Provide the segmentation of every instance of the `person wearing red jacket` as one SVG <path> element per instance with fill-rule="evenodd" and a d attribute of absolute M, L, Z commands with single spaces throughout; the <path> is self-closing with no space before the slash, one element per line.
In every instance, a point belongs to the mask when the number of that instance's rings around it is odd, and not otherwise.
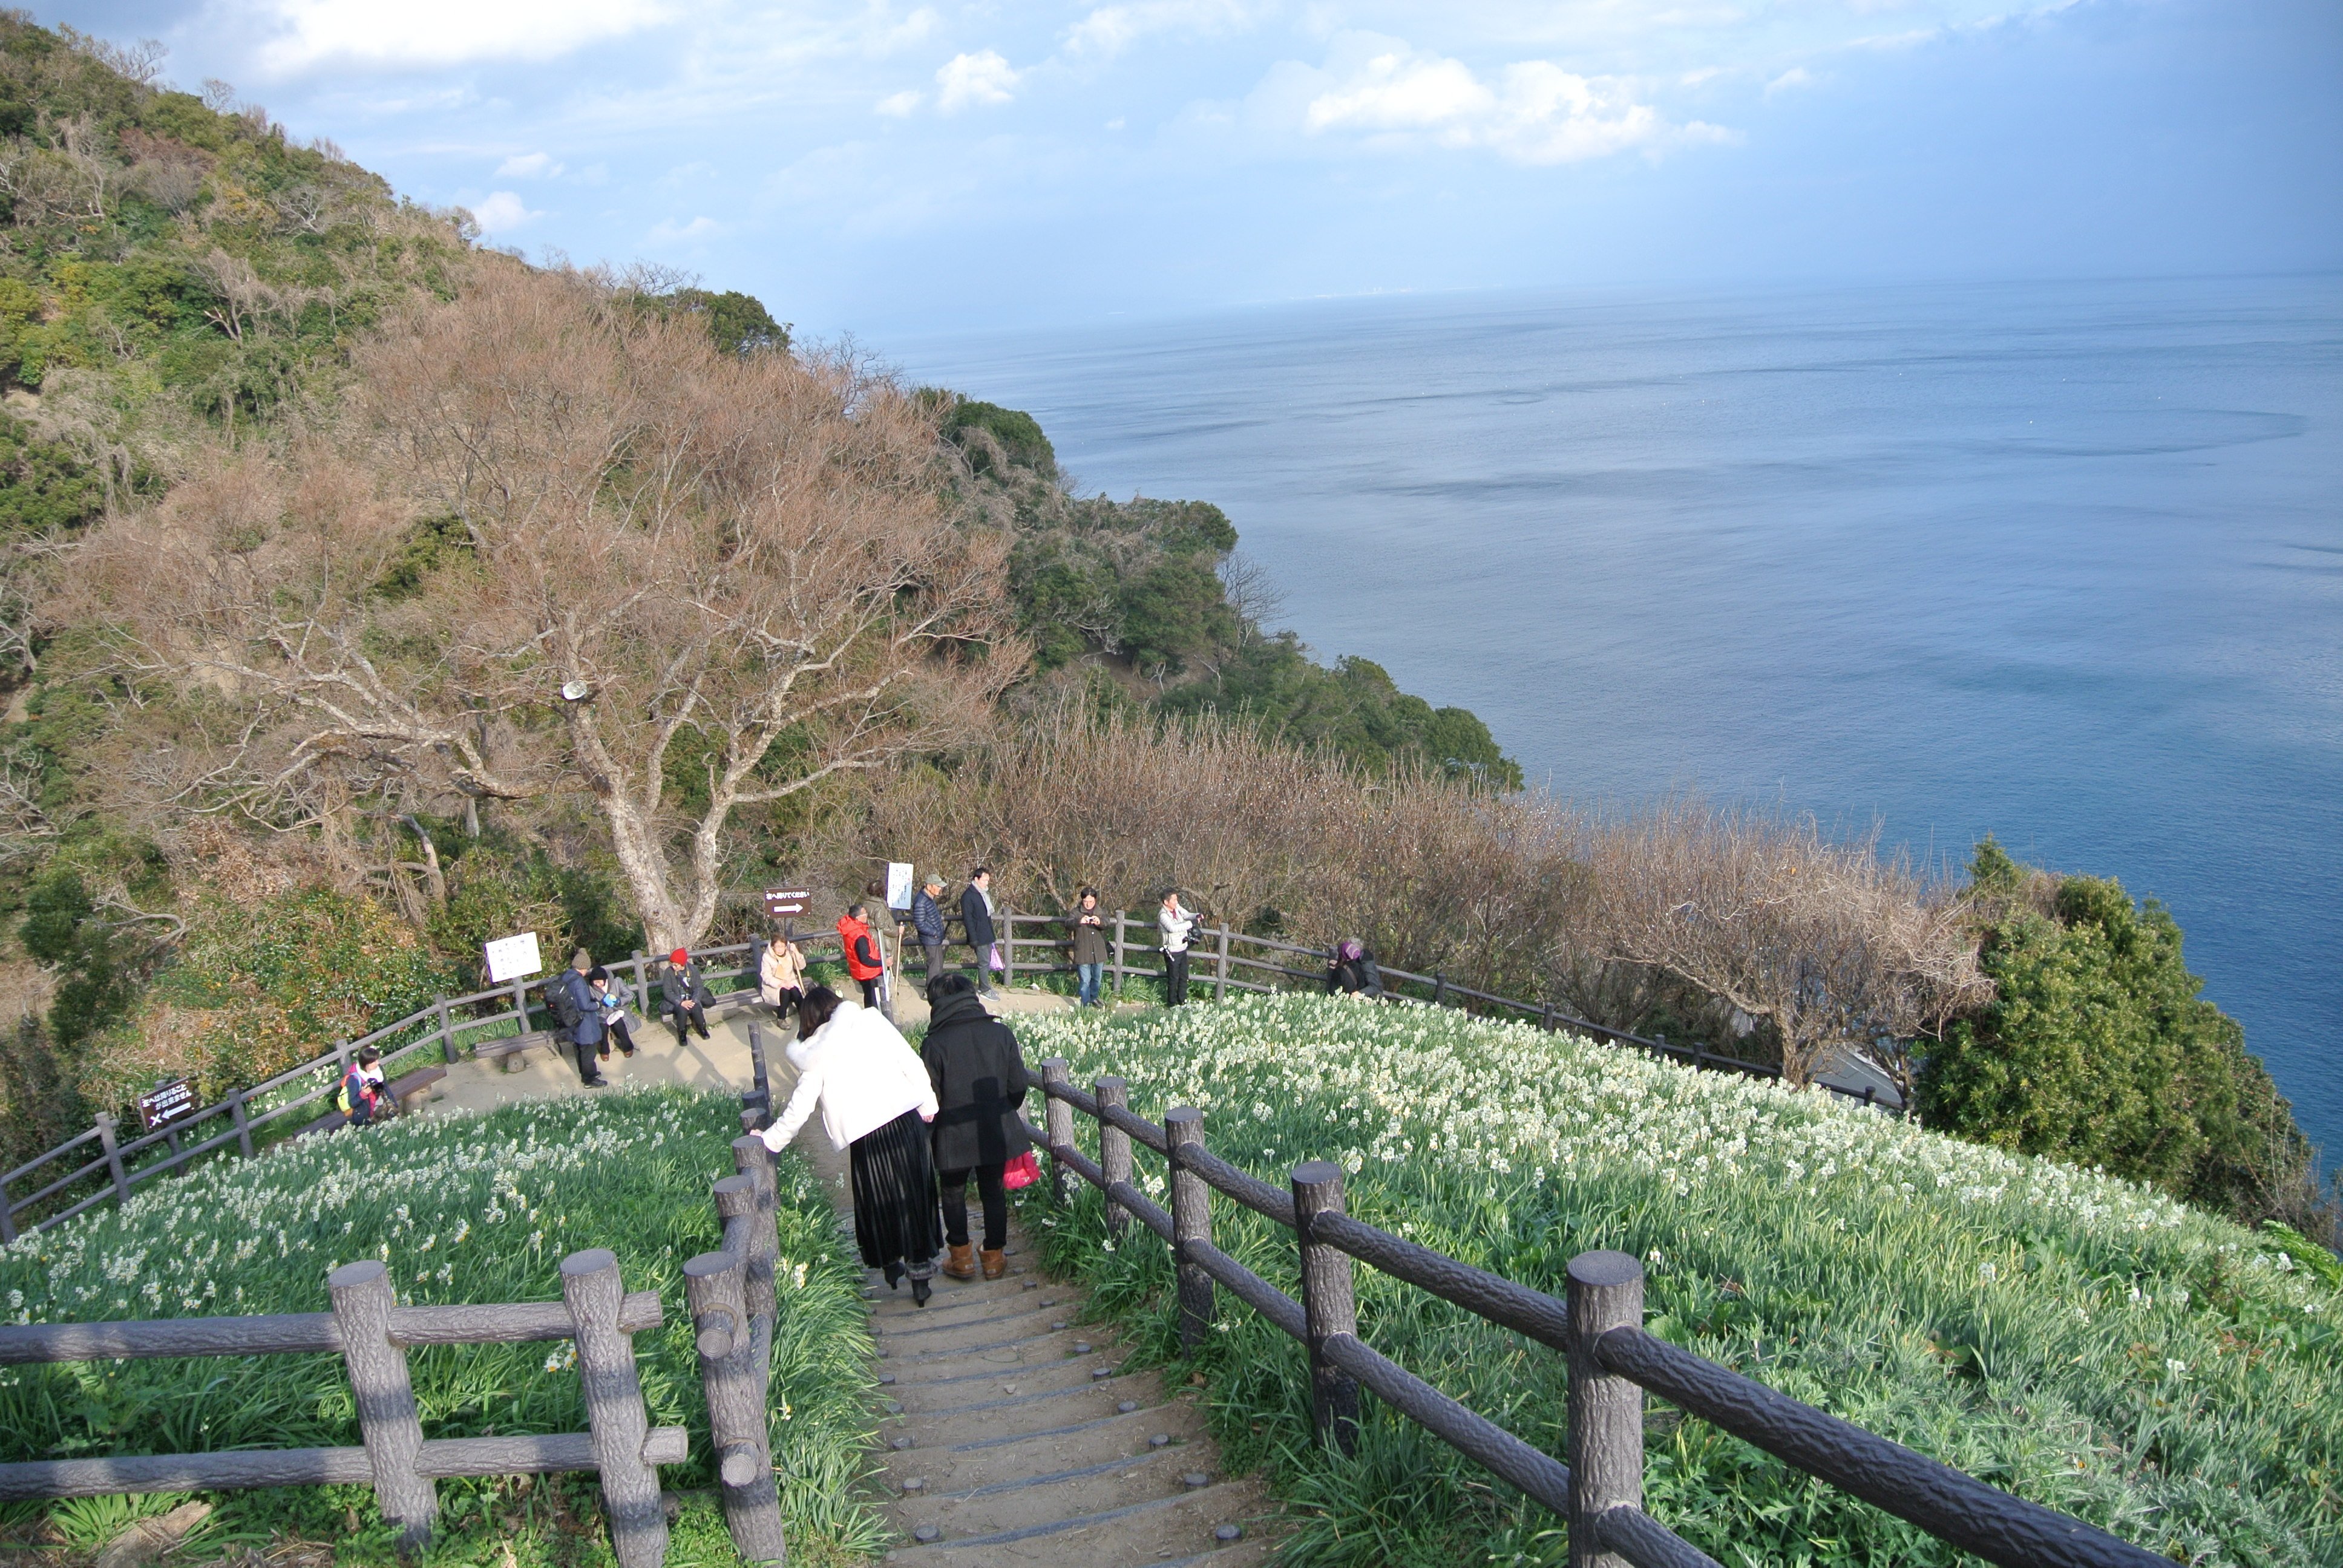
<path fill-rule="evenodd" d="M 867 920 L 866 906 L 856 902 L 838 922 L 838 929 L 850 976 L 861 986 L 864 1007 L 876 1010 L 880 1008 L 880 990 L 885 967 L 876 937 Z"/>

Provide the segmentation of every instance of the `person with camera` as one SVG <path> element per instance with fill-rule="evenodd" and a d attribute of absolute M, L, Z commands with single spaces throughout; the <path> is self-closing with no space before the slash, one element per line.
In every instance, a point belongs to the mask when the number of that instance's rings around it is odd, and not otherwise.
<path fill-rule="evenodd" d="M 1177 890 L 1166 891 L 1158 918 L 1161 947 L 1165 965 L 1166 1006 L 1183 1005 L 1187 996 L 1191 939 L 1200 918 L 1182 906 Z"/>

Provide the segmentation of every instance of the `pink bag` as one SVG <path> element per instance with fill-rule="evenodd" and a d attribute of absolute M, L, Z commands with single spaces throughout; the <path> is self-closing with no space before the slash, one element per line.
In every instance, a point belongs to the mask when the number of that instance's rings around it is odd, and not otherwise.
<path fill-rule="evenodd" d="M 1004 972 L 1005 969 L 1001 945 L 997 941 L 990 946 L 989 952 L 989 962 L 991 971 L 997 973 Z"/>
<path fill-rule="evenodd" d="M 1003 1170 L 1003 1185 L 1007 1190 L 1015 1191 L 1032 1185 L 1040 1180 L 1038 1161 L 1033 1151 L 1030 1150 L 1006 1161 Z"/>

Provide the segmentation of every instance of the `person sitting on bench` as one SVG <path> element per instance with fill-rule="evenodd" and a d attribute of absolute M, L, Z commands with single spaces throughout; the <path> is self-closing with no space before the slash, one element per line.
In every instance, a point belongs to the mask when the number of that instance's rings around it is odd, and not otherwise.
<path fill-rule="evenodd" d="M 695 1030 L 703 1040 L 710 1038 L 706 1013 L 715 1000 L 688 950 L 679 947 L 669 954 L 669 969 L 662 982 L 662 994 L 679 1048 L 686 1042 L 688 1030 Z"/>

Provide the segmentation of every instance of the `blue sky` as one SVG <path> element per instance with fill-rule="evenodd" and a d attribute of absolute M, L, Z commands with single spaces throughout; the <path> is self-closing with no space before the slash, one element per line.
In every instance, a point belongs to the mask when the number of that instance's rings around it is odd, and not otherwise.
<path fill-rule="evenodd" d="M 303 136 L 327 136 L 416 199 L 470 207 L 497 243 L 589 261 L 657 260 L 756 294 L 806 332 L 864 337 L 1075 322 L 1325 296 L 1499 287 L 1735 286 L 1782 282 L 2315 270 L 2343 266 L 2343 5 L 2332 0 L 1456 0 L 1438 5 L 1325 0 L 1113 0 L 1102 5 L 732 4 L 732 0 L 79 0 L 35 11 L 116 40 L 161 39 L 177 85 L 221 78 Z"/>

